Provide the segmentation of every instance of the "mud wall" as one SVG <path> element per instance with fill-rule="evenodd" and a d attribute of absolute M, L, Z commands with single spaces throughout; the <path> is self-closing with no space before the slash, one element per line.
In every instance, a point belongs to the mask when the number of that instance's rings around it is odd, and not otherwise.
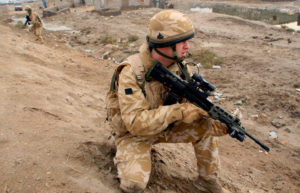
<path fill-rule="evenodd" d="M 297 20 L 297 13 L 290 12 L 287 10 L 268 9 L 264 8 L 255 8 L 240 6 L 235 6 L 222 4 L 218 4 L 214 6 L 213 7 L 213 12 L 226 14 L 238 16 L 246 19 L 263 21 L 272 24 L 280 24 L 292 22 Z"/>
<path fill-rule="evenodd" d="M 50 1 L 51 2 L 53 2 L 51 4 L 59 9 L 61 9 L 69 7 L 76 7 L 84 5 L 91 6 L 95 5 L 95 9 L 103 9 L 107 8 L 116 9 L 122 9 L 138 7 L 147 7 L 152 5 L 152 1 L 154 0 L 48 0 L 48 5 Z M 161 1 L 163 0 L 159 0 Z"/>
<path fill-rule="evenodd" d="M 70 0 L 74 5 L 75 7 L 85 5 L 90 6 L 94 5 L 94 0 Z"/>
<path fill-rule="evenodd" d="M 58 7 L 58 9 L 61 9 L 69 7 L 76 7 L 85 5 L 89 6 L 93 6 L 95 1 L 96 0 L 47 0 L 47 6 L 48 8 L 52 6 Z"/>
<path fill-rule="evenodd" d="M 297 10 L 291 9 L 292 10 L 283 9 L 285 10 L 275 9 L 263 8 L 234 5 L 227 4 L 221 3 L 206 3 L 184 2 L 174 2 L 174 7 L 178 9 L 188 9 L 197 7 L 204 8 L 212 8 L 213 12 L 217 13 L 221 13 L 231 15 L 238 16 L 246 19 L 263 21 L 272 24 L 280 24 L 292 22 L 297 20 Z"/>
<path fill-rule="evenodd" d="M 296 0 L 263 0 L 261 1 L 268 2 L 291 2 Z"/>
<path fill-rule="evenodd" d="M 0 6 L 0 18 L 1 16 L 0 20 L 5 19 L 8 17 L 9 13 L 9 6 L 7 5 L 4 5 Z"/>
<path fill-rule="evenodd" d="M 152 3 L 151 0 L 129 0 L 129 7 L 134 6 L 148 6 Z"/>
<path fill-rule="evenodd" d="M 95 9 L 112 8 L 123 9 L 135 7 L 144 7 L 150 6 L 150 5 L 152 1 L 150 0 L 94 0 Z"/>
<path fill-rule="evenodd" d="M 53 6 L 57 7 L 59 9 L 68 8 L 66 7 L 71 7 L 73 3 L 73 0 L 54 0 L 54 2 Z"/>

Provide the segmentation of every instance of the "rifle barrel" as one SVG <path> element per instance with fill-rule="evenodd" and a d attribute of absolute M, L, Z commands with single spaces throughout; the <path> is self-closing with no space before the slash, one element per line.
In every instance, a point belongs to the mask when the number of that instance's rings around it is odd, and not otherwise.
<path fill-rule="evenodd" d="M 270 151 L 269 147 L 268 147 L 264 144 L 258 140 L 250 134 L 249 133 L 245 131 L 244 133 L 259 145 L 268 152 Z"/>

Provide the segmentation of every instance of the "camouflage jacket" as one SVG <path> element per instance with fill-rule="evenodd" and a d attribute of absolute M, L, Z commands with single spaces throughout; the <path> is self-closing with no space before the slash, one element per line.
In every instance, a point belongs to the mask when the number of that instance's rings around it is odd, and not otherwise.
<path fill-rule="evenodd" d="M 182 120 L 183 116 L 180 108 L 181 104 L 176 104 L 165 106 L 163 106 L 162 94 L 169 90 L 159 82 L 154 80 L 145 82 L 144 77 L 145 72 L 152 66 L 153 62 L 147 45 L 145 42 L 140 48 L 139 53 L 129 57 L 123 62 L 119 66 L 116 71 L 118 72 L 116 79 L 116 91 L 107 93 L 107 105 L 108 109 L 113 109 L 109 107 L 115 107 L 113 111 L 114 116 L 110 119 L 111 110 L 108 110 L 108 119 L 110 122 L 118 137 L 128 134 L 139 136 L 153 136 L 159 134 L 169 126 L 173 122 Z M 173 63 L 168 69 L 179 75 L 179 69 L 177 65 Z M 145 84 L 143 88 L 140 87 L 144 81 Z M 116 112 L 116 108 L 118 108 L 120 112 Z M 112 97 L 115 100 L 111 100 Z"/>
<path fill-rule="evenodd" d="M 30 23 L 33 25 L 38 26 L 36 27 L 41 26 L 42 26 L 42 22 L 40 16 L 35 12 L 31 12 L 29 16 L 30 20 Z"/>

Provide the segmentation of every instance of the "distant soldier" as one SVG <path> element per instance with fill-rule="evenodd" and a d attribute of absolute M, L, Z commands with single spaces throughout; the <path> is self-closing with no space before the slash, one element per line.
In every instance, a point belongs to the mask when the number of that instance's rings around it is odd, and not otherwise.
<path fill-rule="evenodd" d="M 41 40 L 39 41 L 43 42 L 42 33 L 43 25 L 40 16 L 35 12 L 33 12 L 30 6 L 26 6 L 25 11 L 29 12 L 28 13 L 28 15 L 26 15 L 26 21 L 24 25 L 26 26 L 28 24 L 33 26 L 30 29 L 30 31 L 34 33 L 37 37 L 37 40 Z"/>

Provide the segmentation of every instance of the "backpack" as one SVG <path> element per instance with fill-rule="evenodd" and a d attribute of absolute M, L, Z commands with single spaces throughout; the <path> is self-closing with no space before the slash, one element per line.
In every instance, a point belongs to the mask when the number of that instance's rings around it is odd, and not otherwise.
<path fill-rule="evenodd" d="M 130 56 L 116 68 L 112 77 L 110 88 L 106 95 L 106 105 L 107 115 L 106 119 L 109 123 L 110 126 L 113 130 L 113 135 L 120 137 L 124 136 L 128 132 L 122 119 L 119 105 L 118 94 L 117 96 L 118 90 L 118 83 L 119 75 L 122 70 L 125 66 L 130 66 L 135 74 L 136 74 L 136 78 L 137 82 L 140 86 L 143 91 L 144 95 L 145 94 L 144 89 L 145 80 L 144 75 L 145 69 L 140 58 L 139 54 L 135 54 L 135 55 Z"/>

